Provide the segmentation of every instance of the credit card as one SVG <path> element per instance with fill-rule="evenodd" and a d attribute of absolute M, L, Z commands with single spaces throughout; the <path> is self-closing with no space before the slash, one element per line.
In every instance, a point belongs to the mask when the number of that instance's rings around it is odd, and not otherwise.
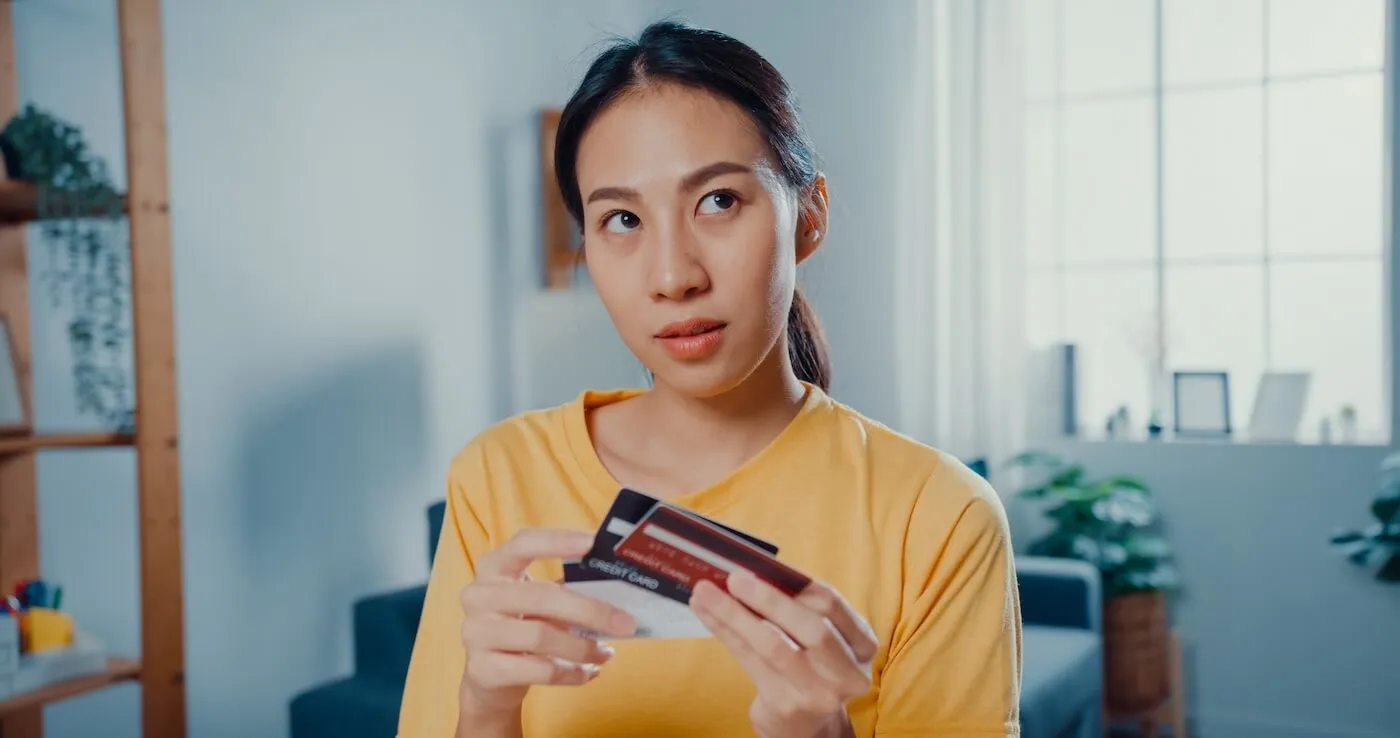
<path fill-rule="evenodd" d="M 691 590 L 673 577 L 665 575 L 634 559 L 620 558 L 615 551 L 618 544 L 634 531 L 637 524 L 663 503 L 653 497 L 628 489 L 623 489 L 618 494 L 595 536 L 593 546 L 580 562 L 582 567 L 596 574 L 618 579 L 688 605 Z M 724 531 L 758 549 L 776 554 L 778 547 L 772 543 L 694 513 L 667 505 L 667 508 L 705 525 Z"/>
<path fill-rule="evenodd" d="M 732 535 L 727 529 L 691 515 L 672 506 L 663 503 L 655 506 L 615 547 L 614 553 L 619 560 L 632 563 L 658 581 L 647 585 L 652 592 L 687 603 L 697 582 L 707 580 L 724 589 L 729 575 L 734 571 L 745 570 L 790 596 L 795 596 L 810 584 L 810 578 L 739 536 Z"/>
<path fill-rule="evenodd" d="M 629 611 L 638 622 L 635 638 L 680 638 L 707 637 L 711 635 L 689 607 L 690 588 L 675 578 L 654 570 L 634 560 L 620 557 L 615 550 L 653 510 L 665 504 L 657 499 L 634 490 L 624 488 L 620 491 L 600 525 L 590 550 L 581 560 L 563 562 L 564 586 Z M 776 555 L 778 548 L 775 544 L 683 508 L 666 505 L 667 509 L 728 535 L 770 555 Z M 588 633 L 592 638 L 607 638 L 600 634 Z"/>
<path fill-rule="evenodd" d="M 642 639 L 687 638 L 706 638 L 712 635 L 688 605 L 658 594 L 644 586 L 615 578 L 598 570 L 585 567 L 580 561 L 564 562 L 564 586 L 587 596 L 603 601 L 627 611 L 635 620 L 637 627 L 631 638 Z M 580 635 L 601 640 L 616 640 L 616 636 L 575 628 Z"/>

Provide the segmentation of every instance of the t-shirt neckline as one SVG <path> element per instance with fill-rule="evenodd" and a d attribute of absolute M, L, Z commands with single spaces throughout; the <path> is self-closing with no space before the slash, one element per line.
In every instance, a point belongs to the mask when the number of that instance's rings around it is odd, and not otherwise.
<path fill-rule="evenodd" d="M 784 429 L 756 454 L 712 485 L 668 499 L 668 503 L 688 508 L 712 512 L 725 508 L 756 488 L 778 468 L 782 467 L 785 458 L 802 451 L 804 440 L 814 425 L 814 420 L 829 403 L 829 397 L 817 386 L 804 382 L 806 390 L 803 402 L 797 413 Z M 569 450 L 578 472 L 606 506 L 624 485 L 615 478 L 601 460 L 592 441 L 587 422 L 587 411 L 631 398 L 648 391 L 642 389 L 595 390 L 583 390 L 566 408 L 563 419 L 565 434 Z M 646 489 L 636 489 L 640 493 L 649 494 Z"/>

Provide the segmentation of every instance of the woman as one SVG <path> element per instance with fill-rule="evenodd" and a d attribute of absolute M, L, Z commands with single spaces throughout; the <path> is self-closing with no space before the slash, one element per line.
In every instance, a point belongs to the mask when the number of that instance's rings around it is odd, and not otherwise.
<path fill-rule="evenodd" d="M 662 22 L 600 54 L 563 112 L 556 140 L 557 185 L 582 232 L 587 269 L 621 337 L 655 378 L 649 391 L 589 391 L 566 405 L 513 417 L 479 435 L 452 461 L 446 512 L 402 703 L 399 738 L 521 736 L 729 736 L 1014 735 L 1018 730 L 1020 605 L 1004 511 L 993 491 L 957 460 L 902 436 L 831 399 L 825 343 L 812 311 L 795 288 L 796 267 L 822 244 L 828 217 L 827 191 L 783 77 L 752 49 L 722 34 Z M 563 560 L 578 558 L 621 487 L 644 491 L 774 542 L 784 561 L 815 578 L 794 598 L 751 577 L 731 576 L 726 589 L 701 583 L 689 604 L 713 638 L 629 639 L 635 624 L 627 613 L 559 584 Z M 576 635 L 588 631 L 615 636 L 604 641 Z"/>

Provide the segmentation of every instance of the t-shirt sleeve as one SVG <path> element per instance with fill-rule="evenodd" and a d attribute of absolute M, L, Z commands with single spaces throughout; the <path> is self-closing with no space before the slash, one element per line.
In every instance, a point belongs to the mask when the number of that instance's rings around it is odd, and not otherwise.
<path fill-rule="evenodd" d="M 1021 628 L 1019 600 L 1012 547 L 1004 508 L 991 487 L 970 471 L 953 465 L 934 473 L 914 507 L 904 547 L 905 595 L 879 685 L 877 734 L 901 736 L 1018 736 L 1021 669 Z"/>
<path fill-rule="evenodd" d="M 409 666 L 398 721 L 398 738 L 452 738 L 457 728 L 459 691 L 465 663 L 465 652 L 460 633 L 463 616 L 459 599 L 460 592 L 474 577 L 476 559 L 490 549 L 487 531 L 469 503 L 464 484 L 455 464 L 448 481 L 444 517 Z"/>

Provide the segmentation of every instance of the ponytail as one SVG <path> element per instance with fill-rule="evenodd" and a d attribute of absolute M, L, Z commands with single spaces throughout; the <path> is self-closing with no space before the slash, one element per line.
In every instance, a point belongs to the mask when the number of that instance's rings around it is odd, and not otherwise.
<path fill-rule="evenodd" d="M 832 373 L 826 337 L 815 312 L 798 288 L 794 293 L 788 317 L 787 330 L 789 356 L 798 379 L 821 388 L 824 392 L 829 392 Z"/>

